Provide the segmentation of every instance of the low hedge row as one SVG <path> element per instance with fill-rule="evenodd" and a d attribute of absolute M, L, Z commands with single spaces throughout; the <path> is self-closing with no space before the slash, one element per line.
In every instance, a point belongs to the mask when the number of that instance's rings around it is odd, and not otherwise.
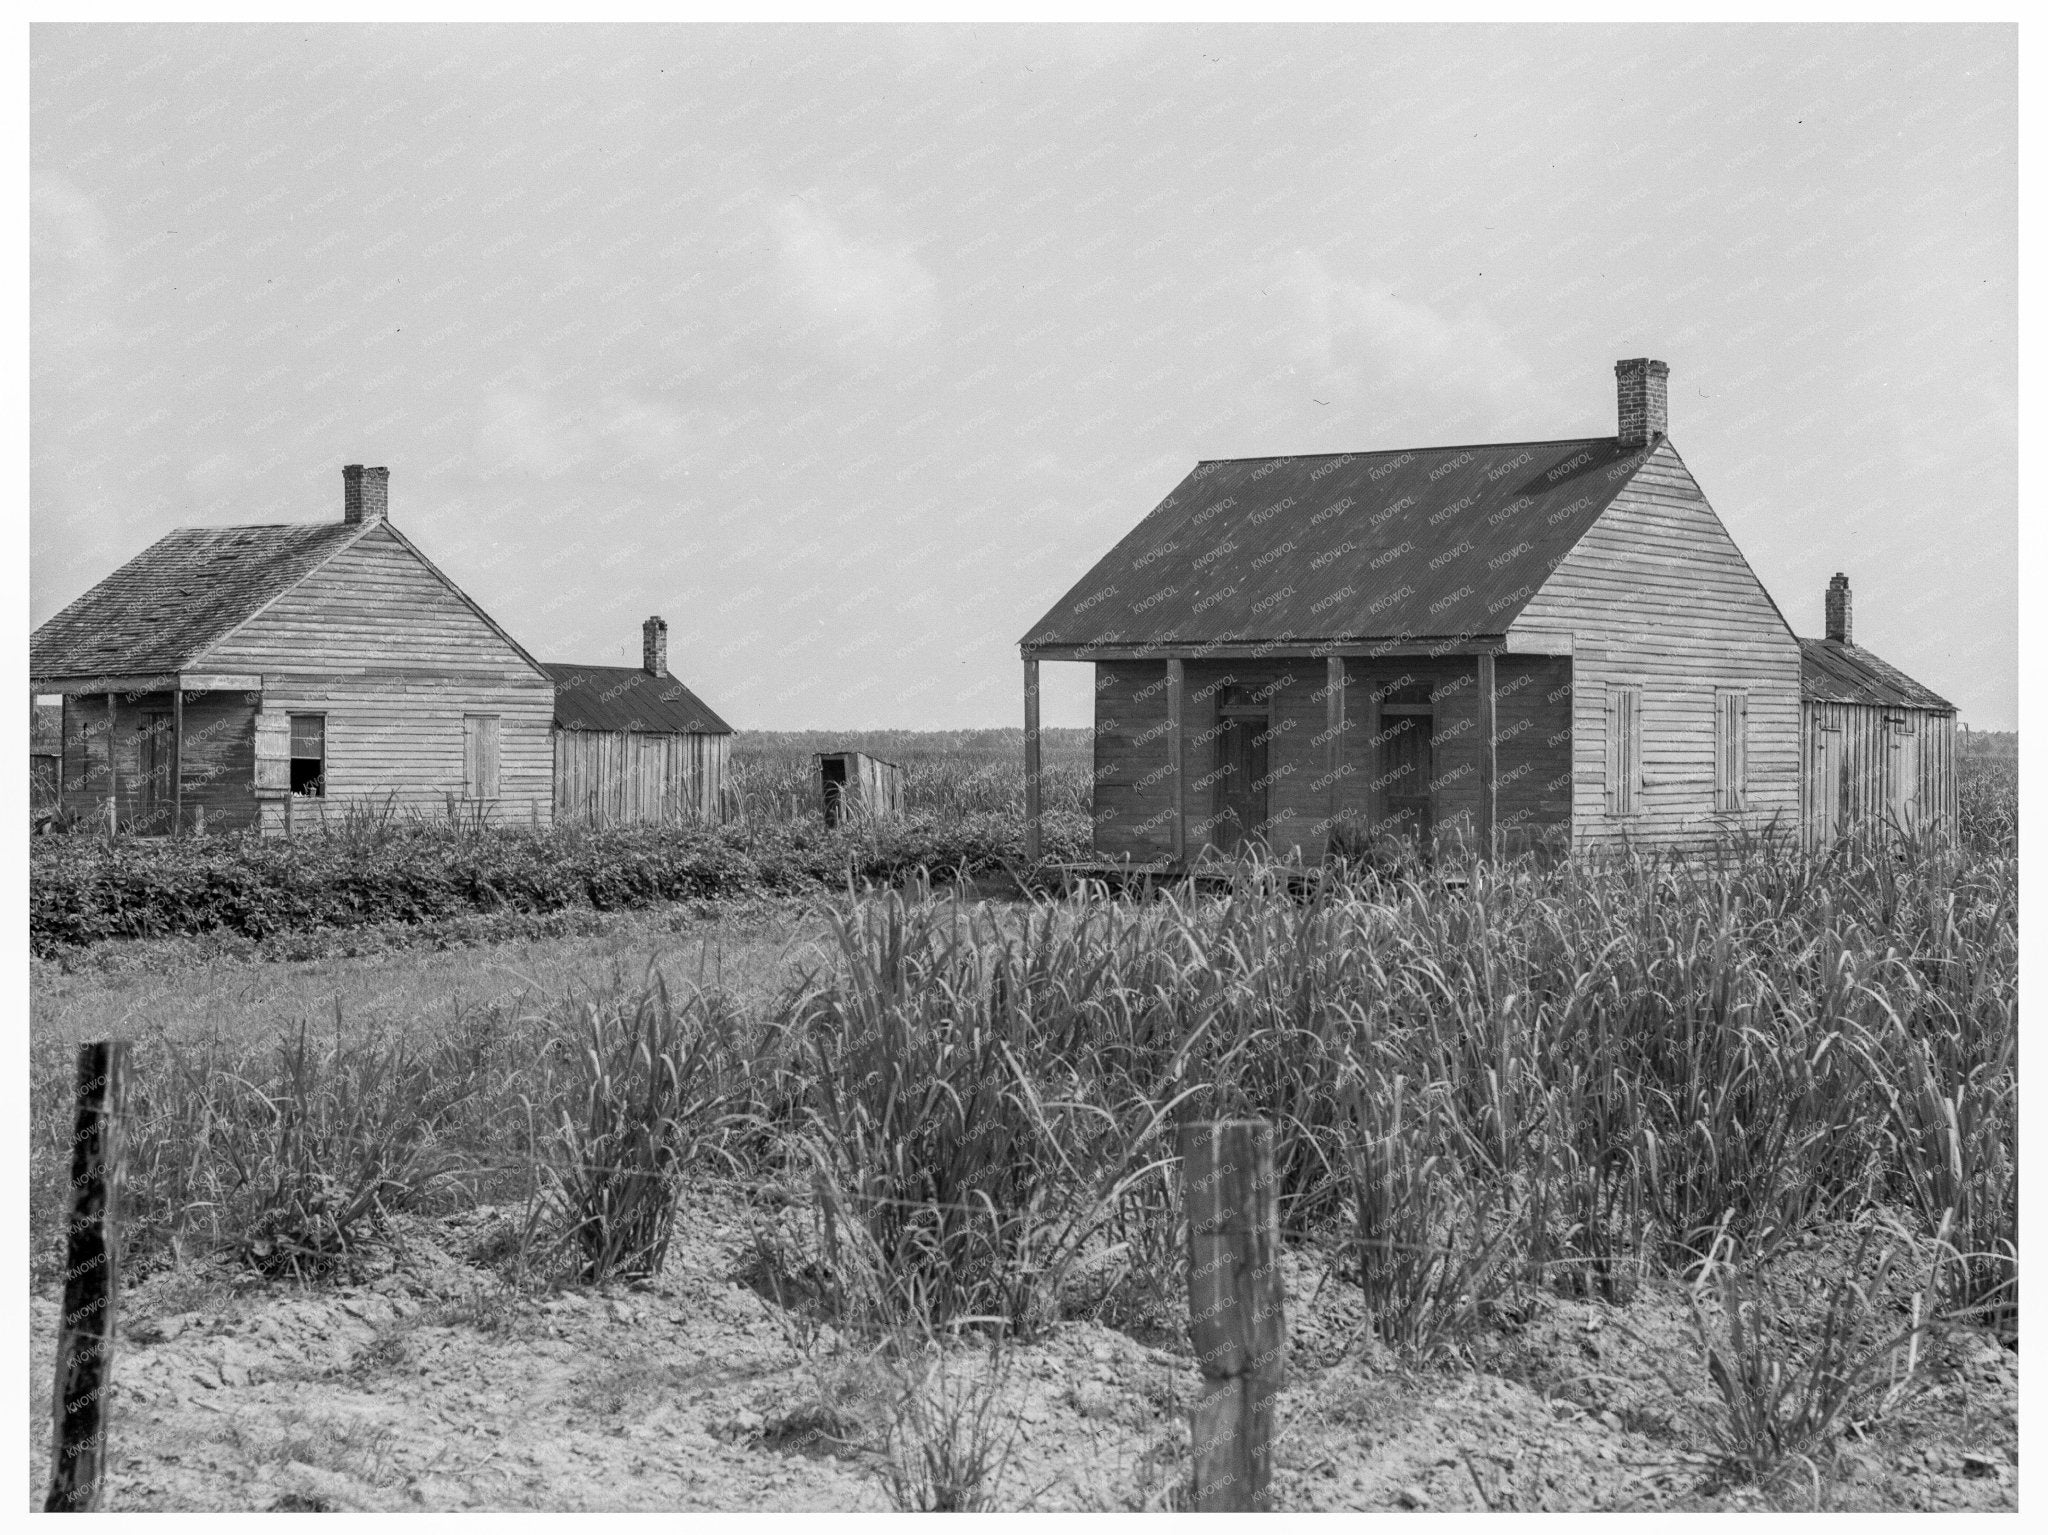
<path fill-rule="evenodd" d="M 280 932 L 381 922 L 438 920 L 473 912 L 629 908 L 682 900 L 799 893 L 861 881 L 891 883 L 917 868 L 984 873 L 1023 862 L 1023 825 L 1019 816 L 993 812 L 945 817 L 916 816 L 867 830 L 827 830 L 813 823 L 466 833 L 427 826 L 381 828 L 373 835 L 326 835 L 294 838 L 216 837 L 178 841 L 57 837 L 31 840 L 30 917 L 31 951 L 41 956 L 111 938 L 155 938 L 228 931 L 259 938 Z M 1046 855 L 1055 858 L 1081 857 L 1089 843 L 1086 819 L 1066 813 L 1046 817 Z"/>

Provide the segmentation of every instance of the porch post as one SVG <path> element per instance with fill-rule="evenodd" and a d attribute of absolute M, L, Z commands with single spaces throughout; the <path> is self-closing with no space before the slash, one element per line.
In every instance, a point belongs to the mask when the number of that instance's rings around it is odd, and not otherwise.
<path fill-rule="evenodd" d="M 182 676 L 179 676 L 173 691 L 172 725 L 173 729 L 172 754 L 172 779 L 173 819 L 172 834 L 174 838 L 182 836 L 183 827 L 182 814 L 182 707 L 183 693 Z"/>
<path fill-rule="evenodd" d="M 1346 665 L 1343 656 L 1333 654 L 1327 658 L 1326 715 L 1328 798 L 1326 813 L 1327 825 L 1325 844 L 1326 853 L 1335 839 L 1341 801 L 1341 776 L 1344 762 L 1343 741 L 1346 724 Z"/>
<path fill-rule="evenodd" d="M 1035 866 L 1042 857 L 1041 798 L 1041 776 L 1042 768 L 1040 732 L 1039 663 L 1036 658 L 1024 659 L 1024 691 L 1025 849 L 1026 862 Z"/>
<path fill-rule="evenodd" d="M 1168 734 L 1171 804 L 1171 844 L 1173 860 L 1179 864 L 1187 859 L 1186 788 L 1184 733 L 1184 663 L 1178 659 L 1169 659 L 1166 663 Z"/>
<path fill-rule="evenodd" d="M 1496 858 L 1497 794 L 1496 700 L 1495 691 L 1495 657 L 1488 651 L 1477 656 L 1479 778 L 1478 839 L 1482 857 Z"/>

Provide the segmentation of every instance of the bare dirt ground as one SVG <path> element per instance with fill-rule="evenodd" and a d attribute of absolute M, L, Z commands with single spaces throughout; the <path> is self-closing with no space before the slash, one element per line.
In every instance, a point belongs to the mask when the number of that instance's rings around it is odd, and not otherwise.
<path fill-rule="evenodd" d="M 408 1223 L 354 1286 L 308 1290 L 189 1268 L 142 1281 L 124 1302 L 107 1506 L 118 1510 L 851 1510 L 888 1508 L 889 1422 L 910 1378 L 993 1392 L 986 1421 L 1007 1458 L 993 1482 L 997 1506 L 1057 1510 L 1164 1508 L 1185 1473 L 1186 1417 L 1198 1380 L 1181 1339 L 1146 1342 L 1087 1320 L 1067 1320 L 996 1370 L 970 1345 L 896 1365 L 780 1310 L 746 1284 L 757 1203 L 741 1188 L 693 1190 L 662 1276 L 649 1285 L 517 1297 L 487 1266 L 503 1249 L 508 1218 L 488 1209 L 438 1223 Z M 1959 1335 L 1936 1351 L 1922 1393 L 1868 1438 L 1844 1437 L 1767 1489 L 1725 1486 L 1700 1431 L 1716 1410 L 1676 1291 L 1647 1286 L 1625 1307 L 1536 1295 L 1519 1327 L 1493 1335 L 1481 1368 L 1405 1371 L 1363 1333 L 1356 1289 L 1327 1277 L 1315 1254 L 1291 1250 L 1286 1266 L 1291 1350 L 1276 1453 L 1276 1503 L 1286 1509 L 2015 1509 L 2017 1357 L 1982 1334 Z M 31 1486 L 44 1485 L 57 1295 L 32 1296 Z"/>
<path fill-rule="evenodd" d="M 520 1295 L 498 1273 L 513 1212 L 479 1208 L 441 1221 L 400 1220 L 351 1285 L 298 1288 L 196 1263 L 140 1281 L 124 1296 L 107 1506 L 135 1510 L 363 1509 L 736 1510 L 888 1509 L 887 1471 L 903 1447 L 890 1431 L 909 1383 L 986 1399 L 990 1438 L 1007 1457 L 992 1482 L 997 1507 L 1113 1510 L 1169 1507 L 1186 1470 L 1186 1412 L 1198 1385 L 1184 1339 L 1172 1325 L 1131 1336 L 1077 1315 L 996 1369 L 968 1345 L 935 1360 L 896 1361 L 781 1310 L 750 1287 L 753 1224 L 775 1213 L 756 1191 L 709 1181 L 689 1191 L 663 1274 L 650 1285 Z M 1285 1263 L 1291 1349 L 1276 1448 L 1275 1497 L 1287 1509 L 2014 1509 L 2017 1495 L 2017 1356 L 1979 1332 L 1955 1335 L 1931 1351 L 1921 1391 L 1866 1437 L 1838 1436 L 1765 1488 L 1729 1485 L 1709 1456 L 1716 1403 L 1677 1284 L 1646 1284 L 1625 1307 L 1531 1292 L 1463 1365 L 1404 1369 L 1367 1334 L 1356 1288 L 1330 1276 L 1318 1253 L 1297 1248 Z M 817 954 L 823 924 L 801 909 L 682 910 L 584 917 L 546 930 L 363 935 L 305 940 L 304 954 L 226 953 L 216 944 L 117 945 L 32 971 L 32 1032 L 38 1047 L 148 1028 L 159 1038 L 268 1035 L 291 1016 L 343 1007 L 351 1021 L 433 1028 L 448 1009 L 655 958 L 677 975 L 722 976 L 755 998 L 772 995 Z M 57 1294 L 47 1262 L 31 1283 L 30 1486 L 45 1485 Z M 1805 1258 L 1822 1291 L 1830 1264 Z"/>

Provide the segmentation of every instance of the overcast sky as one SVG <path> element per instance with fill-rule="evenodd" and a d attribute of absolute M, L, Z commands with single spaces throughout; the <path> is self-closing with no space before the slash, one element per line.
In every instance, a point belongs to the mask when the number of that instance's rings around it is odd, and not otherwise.
<path fill-rule="evenodd" d="M 1671 438 L 1795 630 L 1817 634 L 1828 576 L 1850 575 L 1858 640 L 1957 703 L 1975 728 L 2014 728 L 2016 704 L 2016 53 L 2012 28 L 774 29 L 40 26 L 32 31 L 32 616 L 38 623 L 173 526 L 338 518 L 343 462 L 389 465 L 394 522 L 542 659 L 637 663 L 640 619 L 669 618 L 672 668 L 739 728 L 1018 724 L 1017 638 L 1200 459 L 1613 434 L 1615 358 L 1651 354 L 1671 363 Z M 1047 666 L 1047 724 L 1088 723 L 1087 669 Z"/>

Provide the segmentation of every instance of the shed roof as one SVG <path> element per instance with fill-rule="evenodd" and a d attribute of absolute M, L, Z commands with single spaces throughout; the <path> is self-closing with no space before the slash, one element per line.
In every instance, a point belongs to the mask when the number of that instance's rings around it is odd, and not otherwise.
<path fill-rule="evenodd" d="M 668 675 L 655 676 L 642 668 L 585 665 L 573 663 L 542 663 L 555 683 L 555 728 L 566 730 L 666 734 L 671 733 L 732 734 L 731 727 L 676 678 Z"/>
<path fill-rule="evenodd" d="M 1595 438 L 1203 462 L 1029 631 L 1022 646 L 1123 645 L 1444 637 L 1503 633 L 1560 561 L 1623 488 L 1651 449 Z"/>
<path fill-rule="evenodd" d="M 1802 695 L 1806 700 L 1934 710 L 1953 712 L 1954 706 L 1868 651 L 1840 641 L 1802 638 Z"/>
<path fill-rule="evenodd" d="M 325 523 L 175 529 L 105 578 L 36 630 L 31 638 L 30 675 L 39 678 L 165 673 L 180 670 L 375 524 Z"/>

